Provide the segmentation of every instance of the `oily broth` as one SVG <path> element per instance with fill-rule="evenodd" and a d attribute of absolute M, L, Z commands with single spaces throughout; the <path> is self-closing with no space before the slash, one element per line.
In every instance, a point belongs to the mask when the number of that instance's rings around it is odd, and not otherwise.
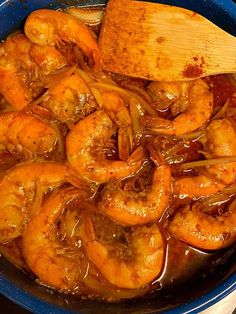
<path fill-rule="evenodd" d="M 166 243 L 166 251 L 165 260 L 161 274 L 151 283 L 144 290 L 140 289 L 133 293 L 132 297 L 136 298 L 144 295 L 148 298 L 152 298 L 156 295 L 175 292 L 175 288 L 184 289 L 192 282 L 203 280 L 207 280 L 209 274 L 223 263 L 227 263 L 231 259 L 235 253 L 235 245 L 227 249 L 213 252 L 205 251 L 196 249 L 181 241 L 169 235 L 168 231 L 163 226 L 174 209 L 170 207 L 160 221 L 160 227 Z M 96 236 L 102 243 L 111 245 L 111 253 L 115 256 L 123 254 L 130 254 L 127 250 L 127 245 L 125 233 L 130 231 L 126 228 L 117 225 L 104 216 L 93 214 L 93 221 L 95 225 Z M 101 289 L 101 285 L 104 290 L 99 292 L 105 299 L 113 301 L 117 298 L 124 296 L 129 299 L 130 295 L 126 291 L 126 289 L 119 289 L 108 283 L 94 266 L 86 259 L 84 250 L 82 246 L 81 251 L 84 257 L 83 273 L 87 275 L 88 280 L 92 280 L 93 288 L 99 279 L 99 284 L 98 289 Z M 30 278 L 35 278 L 25 263 L 20 250 L 21 244 L 21 239 L 19 238 L 0 246 L 1 253 L 13 264 L 18 268 L 29 274 Z M 78 208 L 94 210 L 95 200 L 99 192 L 96 193 L 88 203 L 81 206 L 80 200 L 77 199 L 66 205 L 65 211 L 75 212 L 77 216 L 77 220 L 75 226 L 79 224 L 80 216 L 78 213 Z M 71 292 L 74 295 L 88 294 L 88 298 L 98 298 L 94 293 L 94 289 L 89 290 L 88 287 L 81 285 L 75 291 Z M 81 242 L 80 238 L 76 238 L 76 226 L 73 229 L 74 233 L 68 238 L 72 247 L 80 248 Z M 63 243 L 65 236 L 65 231 L 60 224 L 58 235 Z M 37 280 L 41 285 L 41 282 Z"/>
<path fill-rule="evenodd" d="M 74 216 L 75 222 L 73 233 L 70 233 L 70 237 L 73 247 L 81 250 L 81 254 L 84 256 L 83 275 L 85 279 L 91 280 L 91 285 L 96 285 L 99 279 L 101 285 L 97 289 L 103 288 L 102 297 L 111 301 L 121 298 L 137 297 L 141 295 L 151 296 L 168 291 L 180 286 L 183 287 L 192 281 L 199 275 L 207 281 L 207 269 L 213 270 L 217 269 L 218 264 L 225 263 L 234 255 L 235 246 L 220 251 L 210 252 L 196 249 L 180 241 L 169 234 L 166 228 L 166 222 L 181 205 L 194 202 L 187 199 L 179 199 L 174 195 L 173 201 L 161 217 L 159 224 L 166 244 L 165 255 L 165 260 L 161 274 L 149 285 L 145 289 L 141 289 L 130 294 L 124 289 L 118 289 L 107 282 L 93 265 L 86 259 L 85 252 L 81 244 L 81 240 L 76 237 L 76 229 L 79 224 L 80 217 Z M 202 148 L 201 143 L 197 140 L 178 140 L 174 138 L 162 136 L 152 136 L 148 135 L 142 139 L 143 143 L 153 145 L 154 148 L 161 147 L 161 152 L 166 162 L 172 165 L 172 174 L 176 177 L 187 174 L 192 175 L 195 173 L 193 169 L 183 172 L 179 171 L 178 167 L 178 163 L 187 162 L 202 159 L 205 157 L 198 152 Z M 125 253 L 128 259 L 132 257 L 127 247 L 127 233 L 129 233 L 129 228 L 118 226 L 114 223 L 104 216 L 97 216 L 95 212 L 93 219 L 95 226 L 95 232 L 98 238 L 104 243 L 111 245 L 111 252 L 120 256 Z M 236 109 L 236 84 L 234 79 L 229 75 L 221 75 L 214 77 L 205 79 L 213 91 L 215 107 L 222 106 L 228 98 L 229 99 L 231 108 Z M 30 273 L 25 263 L 21 253 L 21 239 L 18 238 L 0 246 L 1 253 L 13 264 L 24 271 Z M 92 213 L 96 207 L 95 203 L 101 193 L 100 188 L 93 195 L 88 202 L 81 205 L 79 199 L 66 205 L 64 212 L 68 211 L 72 214 L 81 210 L 90 208 Z M 148 81 L 127 78 L 112 74 L 110 74 L 113 80 L 123 87 L 133 90 L 131 85 L 145 87 L 148 85 Z M 3 151 L 0 154 L 0 170 L 1 174 L 19 162 L 20 158 Z M 64 161 L 65 157 L 64 152 L 58 152 L 56 150 L 42 157 L 47 160 Z M 94 292 L 82 285 L 70 293 L 77 294 L 87 294 L 89 298 L 94 298 Z M 110 145 L 107 155 L 107 159 L 116 159 L 118 155 L 117 147 Z M 58 223 L 58 236 L 63 243 L 66 231 L 65 225 Z M 67 125 L 59 124 L 59 130 L 62 135 L 64 146 L 64 139 L 69 130 Z M 172 119 L 171 112 L 168 109 L 159 111 L 161 117 Z M 224 210 L 228 202 L 222 204 L 220 203 L 215 205 L 215 211 Z M 130 188 L 129 183 L 127 189 L 134 188 L 140 189 L 141 184 L 139 179 L 139 182 L 134 183 Z M 92 26 L 93 31 L 98 35 L 99 33 L 100 25 Z M 154 164 L 149 160 L 146 167 L 151 170 Z M 236 120 L 235 110 L 232 110 L 232 119 Z M 142 182 L 148 186 L 148 180 L 146 177 Z"/>

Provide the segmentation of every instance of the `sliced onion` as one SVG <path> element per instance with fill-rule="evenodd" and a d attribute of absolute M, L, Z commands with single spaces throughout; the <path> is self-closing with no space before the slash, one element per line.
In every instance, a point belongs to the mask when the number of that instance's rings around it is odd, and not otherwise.
<path fill-rule="evenodd" d="M 210 158 L 211 160 L 212 156 L 210 153 L 203 150 L 198 150 L 198 153 L 202 154 L 202 156 L 203 154 L 205 158 L 209 160 Z"/>
<path fill-rule="evenodd" d="M 130 101 L 129 102 L 130 115 L 132 124 L 133 135 L 134 141 L 134 145 L 137 146 L 138 146 L 142 138 L 143 134 L 143 127 L 141 121 L 141 117 L 143 116 L 144 112 L 143 108 L 141 106 L 135 97 L 131 97 Z"/>
<path fill-rule="evenodd" d="M 232 184 L 232 185 L 225 187 L 221 192 L 221 193 L 226 194 L 232 193 L 236 193 L 236 184 Z"/>
<path fill-rule="evenodd" d="M 209 196 L 202 199 L 202 201 L 204 205 L 204 212 L 210 211 L 213 209 L 211 208 L 217 207 L 223 205 L 231 200 L 233 196 L 232 194 L 225 193 L 225 194 L 220 192 L 220 193 L 213 194 Z"/>
<path fill-rule="evenodd" d="M 71 8 L 66 11 L 66 12 L 71 15 L 77 18 L 84 23 L 90 26 L 99 25 L 101 22 L 103 17 L 104 11 L 103 9 L 87 9 L 75 8 Z"/>
<path fill-rule="evenodd" d="M 131 86 L 127 86 L 128 89 L 135 92 L 139 94 L 140 94 L 150 105 L 153 101 L 151 97 L 146 91 L 144 88 L 134 85 L 129 85 Z"/>
<path fill-rule="evenodd" d="M 104 107 L 103 106 L 103 99 L 100 91 L 98 91 L 100 90 L 93 87 L 90 87 L 90 90 L 92 94 L 100 108 Z"/>
<path fill-rule="evenodd" d="M 183 143 L 179 142 L 175 143 L 177 144 L 174 144 L 168 149 L 163 152 L 165 156 L 170 157 L 172 155 L 173 155 L 177 154 L 179 150 L 183 147 Z"/>
<path fill-rule="evenodd" d="M 51 123 L 51 126 L 54 130 L 56 134 L 58 147 L 58 152 L 60 152 L 61 156 L 65 156 L 65 151 L 64 142 L 60 131 L 57 124 L 55 123 Z"/>
<path fill-rule="evenodd" d="M 97 82 L 106 83 L 111 85 L 118 86 L 116 82 L 112 80 L 113 79 L 109 76 L 102 72 L 101 73 L 99 72 L 100 73 L 95 73 L 95 77 Z"/>
<path fill-rule="evenodd" d="M 210 172 L 205 168 L 199 168 L 198 170 L 198 174 L 201 175 L 202 175 L 207 178 L 211 181 L 212 181 L 220 185 L 225 186 L 225 182 L 219 178 L 218 177 L 216 174 Z"/>
<path fill-rule="evenodd" d="M 84 57 L 81 50 L 77 47 L 74 47 L 74 54 L 76 58 L 77 63 L 79 68 L 81 68 L 87 75 L 88 76 L 93 80 L 95 79 L 94 74 L 94 72 L 92 70 L 87 64 L 84 59 Z"/>
<path fill-rule="evenodd" d="M 132 98 L 130 97 L 135 97 L 146 112 L 151 115 L 156 115 L 156 113 L 154 109 L 140 96 L 133 92 L 129 91 L 126 90 L 120 87 L 105 83 L 95 82 L 90 84 L 89 83 L 90 87 L 94 87 L 106 90 L 114 91 L 124 96 L 128 99 Z"/>
<path fill-rule="evenodd" d="M 227 163 L 236 162 L 236 156 L 224 157 L 214 159 L 206 160 L 202 160 L 186 163 L 182 163 L 184 164 L 179 165 L 179 168 L 184 170 L 185 169 L 200 167 L 216 165 L 224 163 Z"/>
<path fill-rule="evenodd" d="M 36 181 L 35 184 L 35 194 L 33 202 L 30 213 L 31 218 L 32 217 L 39 212 L 42 202 L 44 191 L 45 193 L 43 186 L 38 182 L 40 181 Z"/>
<path fill-rule="evenodd" d="M 59 69 L 52 73 L 46 76 L 41 79 L 42 83 L 45 88 L 50 88 L 58 84 L 60 81 L 65 79 L 69 77 L 75 72 L 76 66 L 75 64 L 74 66 L 68 67 L 66 66 L 60 69 Z"/>
<path fill-rule="evenodd" d="M 76 72 L 87 84 L 93 81 L 90 75 L 85 71 L 78 68 L 77 67 Z"/>
<path fill-rule="evenodd" d="M 132 144 L 133 138 L 132 129 L 129 125 L 128 127 L 123 127 L 119 128 L 118 135 L 118 142 L 119 158 L 122 160 L 127 161 L 129 157 L 130 152 L 132 148 L 133 142 Z"/>
<path fill-rule="evenodd" d="M 223 117 L 227 110 L 229 105 L 229 101 L 227 100 L 225 103 L 220 109 L 211 119 L 212 120 L 214 120 L 219 119 Z"/>
<path fill-rule="evenodd" d="M 204 135 L 205 131 L 203 130 L 198 130 L 200 131 L 196 131 L 191 133 L 180 135 L 178 135 L 178 139 L 182 139 L 191 140 L 198 139 Z"/>

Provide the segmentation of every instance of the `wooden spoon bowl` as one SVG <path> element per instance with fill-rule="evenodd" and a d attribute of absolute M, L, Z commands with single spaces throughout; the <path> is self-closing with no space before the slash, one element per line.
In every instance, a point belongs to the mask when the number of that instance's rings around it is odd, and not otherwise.
<path fill-rule="evenodd" d="M 99 42 L 102 52 L 102 66 L 104 70 L 125 75 L 143 78 L 150 80 L 170 81 L 189 80 L 217 74 L 236 72 L 236 38 L 220 28 L 202 16 L 190 10 L 168 5 L 140 1 L 126 0 L 110 0 L 107 6 L 105 17 L 102 26 Z"/>

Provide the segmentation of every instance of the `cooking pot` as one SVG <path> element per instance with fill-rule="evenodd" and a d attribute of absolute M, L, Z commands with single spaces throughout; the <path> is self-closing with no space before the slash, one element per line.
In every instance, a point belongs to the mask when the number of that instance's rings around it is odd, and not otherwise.
<path fill-rule="evenodd" d="M 27 275 L 23 273 L 12 265 L 3 257 L 0 258 L 0 292 L 6 297 L 34 313 L 42 313 L 47 314 L 58 313 L 104 313 L 108 314 L 121 313 L 137 314 L 152 313 L 198 313 L 219 301 L 236 289 L 236 244 L 230 248 L 219 251 L 213 260 L 207 266 L 204 272 L 193 277 L 186 282 L 165 290 L 157 291 L 144 298 L 116 303 L 109 303 L 85 300 L 81 300 L 77 297 L 64 295 L 37 284 Z M 47 0 L 0 0 L 0 39 L 4 39 L 9 34 L 23 25 L 25 19 L 30 12 L 40 8 L 50 8 L 55 9 L 73 6 L 105 6 L 106 0 L 57 0 L 53 1 Z M 218 0 L 189 0 L 183 2 L 184 6 L 197 12 L 210 19 L 224 29 L 232 34 L 236 35 L 236 5 L 233 1 L 227 0 L 222 1 Z M 181 1 L 176 0 L 168 1 L 161 0 L 160 3 L 168 4 L 179 5 Z"/>

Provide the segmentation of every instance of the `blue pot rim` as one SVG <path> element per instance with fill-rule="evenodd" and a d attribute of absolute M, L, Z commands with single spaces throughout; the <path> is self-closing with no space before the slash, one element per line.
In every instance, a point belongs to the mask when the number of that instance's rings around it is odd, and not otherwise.
<path fill-rule="evenodd" d="M 55 305 L 45 302 L 37 297 L 18 287 L 7 279 L 0 275 L 0 293 L 15 303 L 30 311 L 34 313 L 55 314 L 61 314 L 76 313 L 72 311 L 67 311 Z M 197 299 L 178 307 L 162 312 L 168 314 L 196 314 L 208 308 L 221 300 L 227 296 L 232 292 L 236 290 L 236 273 L 232 275 L 217 287 L 213 289 L 213 290 Z M 155 311 L 151 312 L 155 314 Z"/>

